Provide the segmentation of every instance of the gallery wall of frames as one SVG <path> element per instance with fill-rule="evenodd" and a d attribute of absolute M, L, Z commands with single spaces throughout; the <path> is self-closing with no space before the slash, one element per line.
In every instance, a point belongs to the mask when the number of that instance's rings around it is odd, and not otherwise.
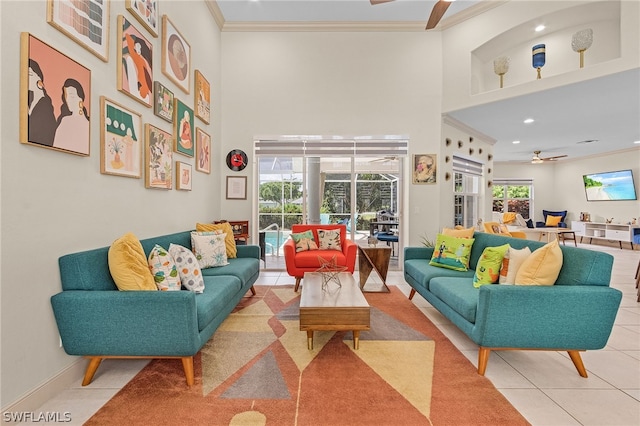
<path fill-rule="evenodd" d="M 137 108 L 126 107 L 122 99 L 112 98 L 91 90 L 91 70 L 34 34 L 23 32 L 20 39 L 20 143 L 81 156 L 100 155 L 100 174 L 144 180 L 145 188 L 167 190 L 192 190 L 193 171 L 211 174 L 211 138 L 208 126 L 211 121 L 211 88 L 204 72 L 193 67 L 191 45 L 168 16 L 158 14 L 159 0 L 127 0 L 123 2 L 78 2 L 47 0 L 47 22 L 103 61 L 110 72 L 116 72 L 118 94 L 136 100 Z M 91 125 L 100 125 L 99 153 L 91 152 Z M 149 119 L 152 114 L 167 122 L 165 126 L 151 124 Z M 91 98 L 98 96 L 100 111 L 91 111 Z M 153 51 L 160 48 L 161 64 L 154 63 Z M 116 43 L 116 58 L 109 58 L 110 43 Z M 176 93 L 168 88 L 167 81 L 171 82 L 179 89 Z M 110 28 L 110 22 L 116 22 L 116 28 Z M 113 12 L 116 19 L 110 20 Z"/>

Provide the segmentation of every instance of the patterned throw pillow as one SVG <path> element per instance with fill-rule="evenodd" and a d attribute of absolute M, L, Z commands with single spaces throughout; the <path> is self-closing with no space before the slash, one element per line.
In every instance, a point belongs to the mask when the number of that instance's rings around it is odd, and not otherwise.
<path fill-rule="evenodd" d="M 229 264 L 225 244 L 226 234 L 217 232 L 195 232 L 191 232 L 192 249 L 201 268 L 216 267 L 224 266 Z"/>
<path fill-rule="evenodd" d="M 435 266 L 462 271 L 468 271 L 470 254 L 473 243 L 476 240 L 472 238 L 467 239 L 448 236 L 442 234 L 438 234 L 435 245 L 434 252 L 429 264 Z"/>
<path fill-rule="evenodd" d="M 198 262 L 194 254 L 188 248 L 175 244 L 170 244 L 169 251 L 176 264 L 182 285 L 189 290 L 198 293 L 202 293 L 204 290 L 204 282 Z"/>
<path fill-rule="evenodd" d="M 340 230 L 338 229 L 332 230 L 318 229 L 319 245 L 319 250 L 332 250 L 343 251 L 340 243 Z"/>
<path fill-rule="evenodd" d="M 500 271 L 504 255 L 510 248 L 509 244 L 496 247 L 486 247 L 483 251 L 477 264 L 473 280 L 474 287 L 478 288 L 483 285 L 496 283 L 499 279 Z"/>
<path fill-rule="evenodd" d="M 499 284 L 510 285 L 515 284 L 515 280 L 518 270 L 524 261 L 531 253 L 530 247 L 525 247 L 519 250 L 517 249 L 511 248 L 506 252 L 502 262 L 502 266 L 500 270 Z"/>
<path fill-rule="evenodd" d="M 227 255 L 228 258 L 237 258 L 237 249 L 232 229 L 230 223 L 226 222 L 217 224 L 207 223 L 196 223 L 196 231 L 201 232 L 213 232 L 220 231 L 226 234 L 226 240 L 225 240 Z"/>
<path fill-rule="evenodd" d="M 158 291 L 152 275 L 149 269 L 148 262 L 141 244 L 137 237 L 132 233 L 127 233 L 113 242 L 108 251 L 108 266 L 113 279 L 117 287 L 121 291 Z"/>
<path fill-rule="evenodd" d="M 158 290 L 165 291 L 173 291 L 181 289 L 181 284 L 178 272 L 174 261 L 170 254 L 162 247 L 156 244 L 149 254 L 148 260 L 149 268 L 154 278 Z"/>
<path fill-rule="evenodd" d="M 313 232 L 310 230 L 299 233 L 292 233 L 291 236 L 292 240 L 295 242 L 296 252 L 300 252 L 310 250 L 318 250 L 318 247 L 314 239 Z"/>

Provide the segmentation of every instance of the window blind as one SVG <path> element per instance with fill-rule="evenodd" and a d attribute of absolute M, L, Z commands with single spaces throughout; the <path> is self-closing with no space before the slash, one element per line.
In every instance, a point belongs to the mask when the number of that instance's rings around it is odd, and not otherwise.
<path fill-rule="evenodd" d="M 453 172 L 459 172 L 479 176 L 483 176 L 483 164 L 478 162 L 460 157 L 454 155 L 452 160 Z"/>
<path fill-rule="evenodd" d="M 533 179 L 520 179 L 516 178 L 500 179 L 498 178 L 493 181 L 494 185 L 503 186 L 505 185 L 510 186 L 532 186 L 533 184 Z"/>
<path fill-rule="evenodd" d="M 254 142 L 255 154 L 261 156 L 279 157 L 284 156 L 301 156 L 326 157 L 335 156 L 339 157 L 364 156 L 369 157 L 392 156 L 402 157 L 408 155 L 408 138 L 395 137 L 378 139 L 366 138 L 339 139 L 313 138 L 304 139 L 284 137 L 280 139 L 259 139 Z"/>

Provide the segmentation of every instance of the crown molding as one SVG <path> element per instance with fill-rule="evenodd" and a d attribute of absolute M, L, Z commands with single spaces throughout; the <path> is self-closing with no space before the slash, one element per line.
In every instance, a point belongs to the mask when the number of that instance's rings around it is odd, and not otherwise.
<path fill-rule="evenodd" d="M 461 23 L 467 20 L 482 14 L 492 9 L 510 1 L 511 0 L 485 0 L 461 11 L 450 17 L 443 19 L 435 29 L 436 30 L 445 30 Z"/>
<path fill-rule="evenodd" d="M 485 134 L 448 115 L 449 114 L 442 114 L 442 122 L 464 132 L 481 140 L 491 145 L 495 145 L 497 141 L 496 139 Z"/>
<path fill-rule="evenodd" d="M 223 29 L 225 25 L 225 20 L 223 15 L 218 5 L 216 0 L 205 0 L 205 4 L 206 4 L 217 25 L 219 30 Z"/>
<path fill-rule="evenodd" d="M 329 32 L 333 31 L 340 32 L 424 32 L 425 23 L 421 21 L 399 21 L 377 22 L 357 22 L 353 21 L 337 22 L 307 22 L 280 21 L 278 22 L 226 22 L 221 31 L 228 32 L 234 31 L 239 32 L 248 32 L 252 31 L 263 32 Z"/>

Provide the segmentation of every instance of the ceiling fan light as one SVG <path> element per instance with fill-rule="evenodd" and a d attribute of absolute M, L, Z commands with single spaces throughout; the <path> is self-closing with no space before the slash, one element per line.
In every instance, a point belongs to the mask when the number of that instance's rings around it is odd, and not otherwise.
<path fill-rule="evenodd" d="M 538 157 L 534 157 L 531 162 L 533 164 L 538 164 L 543 163 L 543 160 Z"/>

